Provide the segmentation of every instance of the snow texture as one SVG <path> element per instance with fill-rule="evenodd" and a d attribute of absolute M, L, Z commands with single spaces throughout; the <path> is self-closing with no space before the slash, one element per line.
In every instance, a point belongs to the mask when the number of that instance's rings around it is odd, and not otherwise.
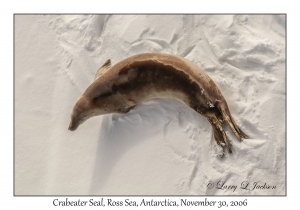
<path fill-rule="evenodd" d="M 285 15 L 15 15 L 15 195 L 286 195 L 286 132 L 285 128 L 286 113 L 285 30 Z M 224 158 L 218 158 L 222 150 L 212 139 L 212 130 L 209 122 L 186 105 L 172 99 L 156 99 L 143 103 L 124 115 L 112 114 L 91 118 L 73 132 L 68 130 L 71 111 L 77 99 L 92 82 L 97 70 L 106 60 L 111 59 L 113 64 L 129 56 L 147 52 L 161 52 L 182 56 L 195 63 L 205 71 L 215 82 L 226 99 L 232 114 L 237 123 L 250 138 L 240 143 L 227 125 L 224 128 L 233 146 L 233 154 L 225 153 Z M 251 187 L 255 182 L 277 187 L 273 189 L 262 189 L 247 190 L 239 188 L 247 182 Z M 227 188 L 237 185 L 236 191 Z"/>

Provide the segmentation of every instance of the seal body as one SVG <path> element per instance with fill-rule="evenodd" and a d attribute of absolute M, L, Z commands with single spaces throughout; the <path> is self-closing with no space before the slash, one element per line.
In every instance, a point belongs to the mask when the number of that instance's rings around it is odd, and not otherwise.
<path fill-rule="evenodd" d="M 222 127 L 223 121 L 227 122 L 231 129 L 239 140 L 247 137 L 236 124 L 231 115 L 225 99 L 217 86 L 207 74 L 193 63 L 183 58 L 173 55 L 158 53 L 146 53 L 136 55 L 129 57 L 110 67 L 102 74 L 96 74 L 100 75 L 86 90 L 78 100 L 73 109 L 69 129 L 74 130 L 87 119 L 93 116 L 110 113 L 126 113 L 135 106 L 145 101 L 157 98 L 169 98 L 181 101 L 208 119 L 212 126 L 215 139 L 218 144 L 222 146 L 226 146 L 229 152 L 232 152 L 231 146 L 225 133 Z"/>

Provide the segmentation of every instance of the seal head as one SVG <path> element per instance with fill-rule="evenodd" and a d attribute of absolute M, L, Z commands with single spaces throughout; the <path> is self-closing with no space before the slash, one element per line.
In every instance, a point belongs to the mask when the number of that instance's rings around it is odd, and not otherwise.
<path fill-rule="evenodd" d="M 80 124 L 81 124 L 91 117 L 96 115 L 96 107 L 94 107 L 91 103 L 85 96 L 81 96 L 78 100 L 73 109 L 71 116 L 71 120 L 68 129 L 72 131 L 76 130 Z"/>

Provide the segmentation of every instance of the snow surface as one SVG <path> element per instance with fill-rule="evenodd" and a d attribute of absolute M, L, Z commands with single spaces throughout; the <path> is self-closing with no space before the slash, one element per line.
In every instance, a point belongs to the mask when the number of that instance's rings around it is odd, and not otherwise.
<path fill-rule="evenodd" d="M 30 15 L 15 15 L 15 195 L 286 195 L 286 158 L 285 102 L 286 98 L 285 49 L 285 15 L 280 15 Z M 145 52 L 162 52 L 182 56 L 195 63 L 206 71 L 218 86 L 226 99 L 232 114 L 237 123 L 251 138 L 239 143 L 227 125 L 225 129 L 233 145 L 233 154 L 226 153 L 223 159 L 218 158 L 218 148 L 213 140 L 210 123 L 186 105 L 172 99 L 157 99 L 143 103 L 124 115 L 113 114 L 91 118 L 73 132 L 68 130 L 71 111 L 77 99 L 93 81 L 96 71 L 107 59 L 111 59 L 113 64 L 129 56 Z M 276 187 L 276 189 L 266 189 L 244 190 L 239 187 L 249 181 L 249 186 L 256 182 Z M 236 185 L 238 189 L 216 189 L 218 182 L 225 183 L 223 187 Z M 214 188 L 206 187 L 212 182 Z"/>

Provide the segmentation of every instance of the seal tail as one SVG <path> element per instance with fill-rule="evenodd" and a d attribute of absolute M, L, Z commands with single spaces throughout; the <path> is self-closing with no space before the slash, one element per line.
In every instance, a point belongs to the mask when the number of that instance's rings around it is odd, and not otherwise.
<path fill-rule="evenodd" d="M 242 141 L 242 138 L 247 139 L 249 138 L 237 125 L 232 117 L 227 104 L 223 102 L 219 103 L 218 104 L 218 108 L 222 115 L 224 120 L 225 120 L 230 127 L 231 129 L 234 133 L 236 137 L 237 137 L 239 141 Z"/>

